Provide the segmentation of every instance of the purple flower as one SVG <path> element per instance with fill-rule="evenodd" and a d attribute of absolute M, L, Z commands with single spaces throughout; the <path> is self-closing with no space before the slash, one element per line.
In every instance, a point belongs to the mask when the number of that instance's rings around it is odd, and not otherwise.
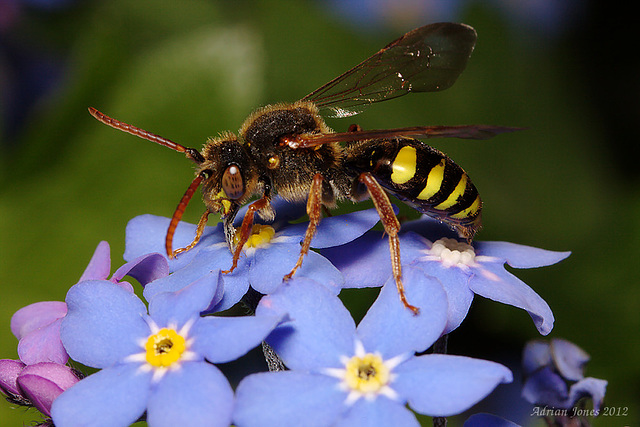
<path fill-rule="evenodd" d="M 233 272 L 223 275 L 223 297 L 219 304 L 211 310 L 216 311 L 227 309 L 239 301 L 250 287 L 263 294 L 269 294 L 277 288 L 296 263 L 308 222 L 291 224 L 287 220 L 296 217 L 280 199 L 272 203 L 276 211 L 276 222 L 266 224 L 257 217 L 252 236 L 239 260 L 237 268 Z M 173 274 L 165 279 L 156 281 L 145 288 L 144 297 L 150 300 L 157 292 L 173 291 L 204 276 L 210 275 L 212 271 L 229 269 L 232 264 L 232 255 L 226 243 L 221 223 L 206 228 L 200 242 L 193 248 L 168 262 Z M 341 245 L 356 238 L 372 227 L 379 219 L 377 212 L 371 209 L 339 216 L 329 217 L 322 220 L 312 241 L 312 247 L 319 248 Z M 127 226 L 125 259 L 131 259 L 150 252 L 164 252 L 165 237 L 170 219 L 149 215 L 142 215 L 131 220 Z M 344 280 L 339 271 L 325 258 L 311 250 L 306 256 L 301 268 L 296 272 L 296 277 L 310 277 L 330 288 L 337 294 Z M 180 222 L 173 239 L 175 248 L 188 246 L 195 235 L 196 225 Z M 242 211 L 238 215 L 239 222 L 243 218 Z"/>
<path fill-rule="evenodd" d="M 16 403 L 34 406 L 46 416 L 50 416 L 51 404 L 62 392 L 79 381 L 74 372 L 67 366 L 55 363 L 44 362 L 31 365 L 27 365 L 17 360 L 0 360 L 0 390 L 7 395 L 10 400 Z"/>
<path fill-rule="evenodd" d="M 415 415 L 406 408 L 407 403 L 416 412 L 433 416 L 447 416 L 462 412 L 489 394 L 499 383 L 512 381 L 511 371 L 497 363 L 457 356 L 434 354 L 415 356 L 415 351 L 424 351 L 440 336 L 446 323 L 447 302 L 446 295 L 437 279 L 425 280 L 422 286 L 408 289 L 408 297 L 423 307 L 419 315 L 414 315 L 401 304 L 396 294 L 395 283 L 391 280 L 383 287 L 379 296 L 357 328 L 348 311 L 330 291 L 309 279 L 295 278 L 270 295 L 263 297 L 257 309 L 257 314 L 272 314 L 287 313 L 290 319 L 279 326 L 267 339 L 290 370 L 249 375 L 238 386 L 234 423 L 239 426 L 294 426 L 304 419 L 307 426 L 388 426 L 418 426 Z M 406 275 L 409 279 L 421 273 L 418 269 L 407 268 Z"/>
<path fill-rule="evenodd" d="M 2 359 L 0 361 L 0 390 L 6 395 L 10 397 L 13 396 L 20 396 L 21 393 L 17 383 L 17 378 L 26 365 L 22 362 L 18 360 Z"/>
<path fill-rule="evenodd" d="M 54 301 L 45 301 L 28 305 L 15 312 L 11 320 L 11 330 L 19 341 L 17 350 L 20 360 L 29 365 L 41 362 L 51 362 L 61 364 L 66 364 L 68 356 L 60 340 L 60 327 L 61 319 L 67 314 L 67 307 L 64 302 Z"/>
<path fill-rule="evenodd" d="M 53 404 L 52 417 L 57 427 L 88 425 L 128 425 L 139 419 L 145 412 L 148 423 L 154 426 L 168 426 L 183 425 L 186 416 L 192 425 L 228 426 L 230 422 L 233 403 L 233 392 L 227 380 L 212 363 L 225 363 L 236 359 L 261 342 L 280 321 L 279 316 L 225 317 L 200 317 L 200 312 L 205 309 L 216 293 L 218 282 L 202 279 L 190 284 L 177 293 L 159 293 L 149 302 L 148 315 L 146 305 L 134 294 L 104 281 L 84 281 L 71 288 L 66 299 L 69 311 L 62 323 L 61 334 L 63 342 L 71 358 L 81 363 L 102 370 L 85 378 L 62 394 Z"/>
<path fill-rule="evenodd" d="M 475 242 L 471 245 L 446 237 L 449 233 L 443 226 L 428 218 L 424 217 L 420 220 L 404 224 L 400 238 L 401 258 L 404 266 L 412 265 L 424 270 L 424 277 L 417 278 L 415 283 L 404 279 L 405 286 L 419 286 L 420 282 L 434 276 L 442 282 L 449 301 L 448 323 L 444 332 L 448 333 L 457 328 L 465 318 L 475 294 L 523 309 L 529 313 L 540 333 L 546 336 L 553 327 L 554 317 L 547 303 L 527 285 L 504 268 L 505 263 L 515 268 L 533 268 L 554 264 L 569 256 L 570 252 L 556 252 L 505 242 Z M 340 247 L 325 249 L 321 252 L 337 266 L 345 277 L 345 287 L 365 287 L 380 286 L 391 274 L 388 244 L 377 231 L 370 231 L 355 241 Z M 428 237 L 413 232 L 418 231 Z"/>
<path fill-rule="evenodd" d="M 113 283 L 133 293 L 133 288 L 131 284 L 122 280 L 127 275 L 133 277 L 144 286 L 148 283 L 163 277 L 169 274 L 169 267 L 164 257 L 157 253 L 149 253 L 131 260 L 116 270 L 109 280 Z M 110 250 L 108 243 L 105 241 L 101 241 L 96 249 L 93 256 L 79 281 L 80 282 L 88 280 L 107 280 L 111 269 Z"/>
<path fill-rule="evenodd" d="M 21 361 L 27 364 L 33 364 L 41 362 L 52 362 L 62 364 L 67 362 L 68 356 L 60 340 L 60 324 L 67 312 L 67 307 L 64 302 L 52 301 L 45 301 L 32 304 L 20 309 L 11 317 L 11 329 L 14 335 L 19 339 L 18 352 Z M 168 267 L 164 258 L 157 254 L 150 254 L 136 259 L 120 267 L 113 275 L 109 281 L 133 293 L 133 288 L 131 284 L 121 280 L 127 275 L 133 277 L 143 284 L 164 276 L 168 274 Z M 88 265 L 79 281 L 94 280 L 106 280 L 110 272 L 110 251 L 108 243 L 104 241 L 99 243 Z"/>
<path fill-rule="evenodd" d="M 591 397 L 594 409 L 597 413 L 602 405 L 608 381 L 584 376 L 584 367 L 589 359 L 589 355 L 573 343 L 562 339 L 552 339 L 550 343 L 538 340 L 528 342 L 524 349 L 522 362 L 525 378 L 522 394 L 525 399 L 532 404 L 550 406 L 554 408 L 571 409 L 582 397 Z"/>

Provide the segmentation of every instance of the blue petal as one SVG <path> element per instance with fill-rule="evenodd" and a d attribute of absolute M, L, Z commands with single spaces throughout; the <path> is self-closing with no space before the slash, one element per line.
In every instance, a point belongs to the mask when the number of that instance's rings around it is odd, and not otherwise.
<path fill-rule="evenodd" d="M 241 259 L 236 270 L 229 274 L 222 274 L 223 288 L 223 292 L 221 300 L 212 308 L 211 312 L 216 312 L 225 310 L 234 306 L 238 302 L 239 302 L 249 289 L 248 271 L 248 265 Z"/>
<path fill-rule="evenodd" d="M 389 399 L 383 396 L 378 396 L 375 400 L 359 399 L 338 422 L 333 425 L 335 427 L 376 427 L 374 426 L 385 427 L 391 426 L 398 427 L 419 427 L 420 425 L 414 414 L 401 403 Z"/>
<path fill-rule="evenodd" d="M 327 259 L 323 256 L 311 250 L 305 257 L 302 265 L 296 273 L 296 276 L 309 278 L 325 286 L 335 294 L 339 293 L 344 284 L 344 277 L 340 271 Z"/>
<path fill-rule="evenodd" d="M 546 302 L 526 284 L 500 266 L 491 263 L 482 265 L 489 275 L 485 274 L 479 270 L 474 277 L 470 280 L 469 285 L 470 289 L 475 293 L 481 296 L 526 310 L 532 318 L 537 329 L 542 335 L 546 335 L 553 329 L 554 317 L 552 311 Z"/>
<path fill-rule="evenodd" d="M 256 315 L 279 315 L 288 314 L 291 320 L 283 323 L 266 339 L 290 369 L 310 369 L 328 367 L 342 367 L 339 356 L 352 355 L 354 351 L 355 325 L 351 316 L 340 300 L 325 287 L 311 280 L 303 278 L 295 278 L 283 284 L 274 294 L 263 297 L 256 311 Z"/>
<path fill-rule="evenodd" d="M 374 352 L 380 352 L 384 359 L 408 352 L 420 352 L 425 350 L 429 347 L 440 337 L 447 322 L 447 311 L 448 307 L 447 298 L 441 283 L 436 279 L 424 275 L 423 271 L 414 267 L 404 267 L 403 272 L 403 281 L 408 302 L 420 309 L 419 315 L 415 315 L 401 303 L 395 283 L 392 277 L 382 289 L 378 297 L 360 323 L 357 329 L 357 334 L 367 351 Z"/>
<path fill-rule="evenodd" d="M 402 233 L 409 233 L 411 232 L 416 233 L 428 239 L 433 242 L 444 237 L 459 239 L 458 235 L 452 228 L 437 220 L 426 215 L 422 215 L 418 220 L 408 221 L 402 224 Z"/>
<path fill-rule="evenodd" d="M 159 253 L 166 257 L 165 238 L 171 219 L 147 214 L 136 217 L 129 221 L 126 228 L 126 247 L 124 255 L 125 260 L 130 261 L 142 255 L 153 253 Z M 169 260 L 170 271 L 175 271 L 190 263 L 200 251 L 218 243 L 223 243 L 224 239 L 221 224 L 215 227 L 206 227 L 199 243 L 192 250 L 179 254 L 176 258 Z M 176 229 L 173 240 L 173 249 L 185 247 L 191 243 L 195 236 L 196 225 L 180 222 Z"/>
<path fill-rule="evenodd" d="M 212 363 L 225 363 L 236 359 L 261 343 L 282 319 L 282 315 L 259 315 L 255 316 L 231 317 L 222 317 L 210 316 L 200 319 L 194 326 L 189 336 L 194 338 L 193 351 L 203 355 Z"/>
<path fill-rule="evenodd" d="M 515 268 L 533 268 L 552 265 L 568 257 L 572 252 L 556 252 L 508 242 L 497 242 L 499 241 L 486 242 L 478 241 L 474 243 L 477 255 L 490 256 L 505 260 L 511 266 Z"/>
<path fill-rule="evenodd" d="M 435 354 L 430 354 L 413 358 L 399 365 L 394 371 L 397 376 L 391 387 L 408 400 L 410 407 L 419 413 L 432 416 L 449 416 L 461 413 L 483 399 L 500 383 L 507 383 L 512 381 L 512 373 L 505 367 L 497 363 L 467 357 Z"/>
<path fill-rule="evenodd" d="M 249 274 L 250 286 L 262 294 L 269 294 L 275 291 L 283 282 L 283 277 L 289 273 L 295 265 L 300 253 L 300 244 L 275 244 L 263 249 L 256 250 Z M 301 266 L 296 273 L 296 277 L 308 277 L 332 289 L 334 294 L 338 294 L 341 286 L 344 281 L 342 274 L 324 257 L 311 250 L 305 257 Z"/>
<path fill-rule="evenodd" d="M 175 292 L 165 292 L 157 294 L 149 301 L 149 314 L 156 323 L 163 326 L 174 324 L 180 327 L 189 320 L 195 317 L 199 317 L 199 314 L 211 305 L 217 289 L 219 280 L 220 272 L 213 272 L 208 275 L 198 280 Z"/>
<path fill-rule="evenodd" d="M 607 385 L 608 384 L 606 380 L 598 379 L 590 377 L 586 377 L 573 384 L 570 388 L 569 398 L 572 406 L 576 404 L 578 400 L 584 397 L 590 397 L 593 401 L 593 407 L 595 411 L 599 411 L 603 403 Z"/>
<path fill-rule="evenodd" d="M 135 217 L 128 222 L 125 233 L 125 246 L 124 259 L 130 261 L 140 256 L 152 253 L 159 253 L 166 256 L 165 239 L 168 228 L 170 222 L 169 218 L 146 214 Z M 183 239 L 182 234 L 186 234 L 187 229 L 191 228 L 191 224 L 181 223 L 177 228 L 176 233 L 180 232 L 181 241 Z M 195 233 L 195 226 L 193 226 L 192 232 Z M 178 237 L 174 235 L 174 241 Z"/>
<path fill-rule="evenodd" d="M 552 360 L 551 356 L 550 345 L 548 342 L 540 340 L 534 340 L 527 342 L 523 350 L 522 361 L 523 372 L 526 377 L 544 366 L 552 366 Z"/>
<path fill-rule="evenodd" d="M 168 263 L 165 257 L 158 253 L 154 253 L 147 255 L 143 255 L 125 264 L 114 273 L 111 280 L 117 282 L 121 281 L 124 276 L 128 275 L 134 278 L 143 286 L 152 281 L 165 276 L 169 274 L 169 268 Z"/>
<path fill-rule="evenodd" d="M 163 278 L 156 280 L 146 285 L 143 294 L 145 298 L 148 302 L 157 294 L 163 292 L 175 292 L 202 278 L 207 277 L 212 281 L 218 282 L 218 272 L 222 266 L 231 266 L 231 256 L 225 248 L 218 251 L 204 251 L 198 256 L 188 265 Z"/>
<path fill-rule="evenodd" d="M 270 223 L 279 228 L 278 226 L 285 226 L 289 221 L 298 219 L 305 215 L 306 215 L 306 203 L 302 202 L 290 202 L 285 200 L 279 196 L 275 196 L 270 203 L 275 212 L 275 220 L 272 222 L 268 221 L 264 221 L 258 216 L 254 217 L 254 221 L 261 224 Z M 240 227 L 246 213 L 250 204 L 245 204 L 238 212 L 234 221 L 234 227 Z"/>
<path fill-rule="evenodd" d="M 83 379 L 60 395 L 53 403 L 51 412 L 54 423 L 57 427 L 80 426 L 110 427 L 117 426 L 126 426 L 132 424 L 144 413 L 147 403 L 151 373 L 138 373 L 136 364 L 124 364 L 100 371 Z"/>
<path fill-rule="evenodd" d="M 321 254 L 331 261 L 342 273 L 345 279 L 345 288 L 377 287 L 383 285 L 392 274 L 389 248 L 386 238 L 379 231 L 370 231 L 352 242 L 345 245 L 321 250 Z"/>
<path fill-rule="evenodd" d="M 272 208 L 276 211 L 276 215 L 274 224 L 280 224 L 285 225 L 290 221 L 298 219 L 306 215 L 306 202 L 291 202 L 284 200 L 281 196 L 276 196 L 271 203 Z M 237 216 L 243 215 L 240 217 L 243 218 L 246 211 L 243 207 Z"/>
<path fill-rule="evenodd" d="M 443 333 L 447 334 L 458 328 L 467 315 L 474 297 L 474 293 L 469 288 L 466 282 L 455 281 L 457 282 L 447 282 L 444 287 L 447 297 L 449 303 L 448 308 L 448 319 L 447 324 Z M 442 278 L 440 280 L 444 282 Z"/>
<path fill-rule="evenodd" d="M 566 382 L 550 367 L 544 367 L 531 375 L 525 382 L 522 389 L 522 395 L 524 399 L 533 404 L 547 405 L 558 408 L 568 408 L 573 404 L 568 401 L 569 393 Z"/>
<path fill-rule="evenodd" d="M 440 280 L 446 293 L 448 302 L 448 320 L 445 328 L 444 333 L 449 333 L 454 330 L 460 325 L 467 315 L 474 297 L 474 293 L 469 288 L 469 280 L 471 273 L 462 270 L 456 267 L 447 268 L 437 261 L 416 261 L 414 265 L 419 266 L 427 276 L 431 276 Z"/>
<path fill-rule="evenodd" d="M 233 418 L 235 424 L 241 427 L 297 427 L 301 425 L 308 427 L 323 427 L 332 425 L 344 409 L 346 394 L 338 389 L 338 380 L 329 376 L 291 371 L 264 373 L 250 375 L 242 380 L 236 389 L 236 405 Z"/>
<path fill-rule="evenodd" d="M 519 425 L 512 422 L 496 416 L 491 414 L 483 413 L 479 413 L 473 415 L 466 420 L 463 427 L 520 427 Z"/>
<path fill-rule="evenodd" d="M 194 426 L 226 427 L 230 425 L 233 406 L 233 392 L 227 380 L 215 366 L 201 362 L 188 362 L 182 364 L 179 370 L 168 372 L 155 387 L 149 397 L 147 420 L 148 424 L 155 427 Z"/>
<path fill-rule="evenodd" d="M 555 367 L 563 378 L 573 381 L 578 381 L 584 377 L 583 373 L 585 364 L 590 360 L 590 356 L 586 352 L 576 345 L 566 340 L 557 338 L 551 340 L 550 349 Z"/>
<path fill-rule="evenodd" d="M 350 242 L 359 237 L 372 228 L 380 219 L 379 215 L 375 209 L 363 210 L 341 215 L 323 218 L 318 227 L 311 244 L 312 248 L 325 248 L 337 246 Z M 300 236 L 301 242 L 308 226 L 308 222 L 291 225 L 280 231 L 281 235 L 286 236 Z"/>
<path fill-rule="evenodd" d="M 339 247 L 323 249 L 321 253 L 326 257 L 341 271 L 345 278 L 345 288 L 377 287 L 383 285 L 392 274 L 391 263 L 391 258 L 388 240 L 382 233 L 376 230 L 372 230 L 350 243 Z M 421 237 L 411 234 L 401 236 L 400 241 L 401 259 L 403 264 L 408 264 L 424 251 L 425 245 Z"/>
<path fill-rule="evenodd" d="M 272 244 L 263 248 L 256 248 L 252 256 L 252 261 L 249 273 L 249 282 L 254 289 L 263 294 L 273 293 L 283 281 L 283 277 L 290 272 L 295 265 L 300 253 L 300 245 L 296 243 L 280 243 L 278 244 Z M 305 259 L 304 266 L 308 260 Z"/>
<path fill-rule="evenodd" d="M 72 286 L 67 295 L 68 315 L 62 320 L 61 335 L 62 341 L 69 354 L 74 360 L 89 366 L 99 368 L 107 367 L 129 355 L 141 351 L 138 339 L 147 337 L 150 330 L 144 319 L 147 311 L 143 302 L 135 295 L 107 281 L 86 281 Z"/>

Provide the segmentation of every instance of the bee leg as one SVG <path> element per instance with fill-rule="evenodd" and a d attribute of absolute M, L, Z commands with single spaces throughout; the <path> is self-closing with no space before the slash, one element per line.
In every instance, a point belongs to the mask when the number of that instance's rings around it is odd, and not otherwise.
<path fill-rule="evenodd" d="M 194 239 L 190 244 L 185 247 L 174 250 L 170 256 L 170 258 L 174 258 L 177 254 L 188 251 L 194 247 L 199 241 L 204 231 L 208 218 L 208 217 L 211 212 L 208 210 L 206 210 L 201 217 L 198 223 L 196 231 L 196 235 Z"/>
<path fill-rule="evenodd" d="M 207 179 L 205 175 L 201 173 L 194 179 L 187 189 L 175 210 L 170 222 L 165 241 L 165 246 L 166 252 L 169 258 L 173 258 L 178 252 L 173 252 L 172 247 L 173 237 L 178 224 L 179 223 L 188 204 L 203 179 Z M 192 244 L 195 245 L 197 240 Z M 191 244 L 189 248 L 193 247 Z M 196 239 L 199 239 L 198 235 Z"/>
<path fill-rule="evenodd" d="M 232 265 L 230 269 L 222 271 L 223 274 L 227 274 L 233 271 L 236 267 L 243 248 L 251 235 L 254 219 L 255 212 L 268 206 L 269 206 L 270 200 L 269 195 L 264 194 L 261 198 L 251 204 L 248 208 L 239 231 L 240 238 L 233 253 Z"/>
<path fill-rule="evenodd" d="M 404 306 L 409 309 L 415 314 L 419 314 L 419 308 L 408 303 L 402 281 L 402 277 L 400 251 L 398 233 L 400 229 L 400 224 L 394 213 L 393 208 L 385 191 L 370 173 L 363 173 L 359 175 L 358 180 L 365 185 L 379 215 L 385 231 L 388 235 L 393 275 L 397 288 L 400 299 Z"/>
<path fill-rule="evenodd" d="M 296 271 L 302 264 L 304 257 L 308 252 L 310 248 L 311 241 L 315 234 L 319 223 L 322 217 L 322 190 L 323 176 L 319 173 L 315 173 L 310 190 L 306 208 L 309 219 L 309 224 L 305 233 L 299 257 L 291 272 L 284 276 L 284 280 L 288 280 L 292 278 Z"/>
<path fill-rule="evenodd" d="M 459 237 L 465 239 L 467 244 L 471 245 L 474 237 L 476 233 L 480 227 L 480 221 L 476 220 L 473 224 L 467 226 L 461 225 L 456 225 L 455 228 L 457 232 Z"/>

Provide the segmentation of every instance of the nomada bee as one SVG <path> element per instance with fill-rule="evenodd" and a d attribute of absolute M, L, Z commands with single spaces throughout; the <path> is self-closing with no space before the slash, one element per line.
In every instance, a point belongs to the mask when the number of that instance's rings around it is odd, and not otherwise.
<path fill-rule="evenodd" d="M 395 129 L 365 130 L 354 124 L 346 132 L 336 133 L 325 124 L 320 112 L 333 117 L 349 117 L 359 113 L 370 104 L 398 97 L 413 92 L 432 92 L 446 89 L 454 83 L 465 67 L 474 47 L 477 35 L 471 26 L 453 23 L 438 23 L 421 27 L 407 33 L 348 71 L 296 102 L 272 105 L 257 109 L 245 121 L 237 135 L 229 132 L 208 140 L 201 151 L 183 146 L 170 140 L 112 118 L 90 107 L 89 112 L 102 123 L 180 152 L 196 164 L 196 175 L 180 201 L 172 217 L 166 236 L 166 250 L 169 258 L 194 247 L 202 235 L 210 213 L 221 213 L 227 242 L 233 254 L 233 262 L 226 274 L 235 269 L 244 246 L 250 237 L 256 213 L 266 220 L 273 219 L 274 212 L 269 203 L 276 193 L 289 201 L 305 201 L 309 221 L 297 262 L 283 279 L 290 279 L 302 264 L 322 216 L 322 207 L 334 208 L 338 200 L 349 199 L 356 203 L 370 196 L 379 214 L 389 241 L 393 274 L 402 303 L 416 314 L 420 310 L 408 302 L 403 288 L 398 234 L 400 226 L 386 192 L 390 193 L 419 211 L 450 225 L 470 243 L 481 225 L 482 202 L 477 190 L 464 170 L 443 153 L 414 138 L 454 137 L 468 139 L 485 139 L 516 128 L 479 125 L 445 126 L 421 126 Z M 189 201 L 201 185 L 206 209 L 198 223 L 194 241 L 184 248 L 174 250 L 172 246 L 173 235 Z M 258 196 L 249 206 L 238 231 L 232 224 L 240 207 Z"/>

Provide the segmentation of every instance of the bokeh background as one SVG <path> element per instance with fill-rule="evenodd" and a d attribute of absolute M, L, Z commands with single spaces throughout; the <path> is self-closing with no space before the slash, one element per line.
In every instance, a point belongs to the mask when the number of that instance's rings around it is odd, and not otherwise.
<path fill-rule="evenodd" d="M 468 67 L 454 87 L 441 93 L 413 95 L 378 104 L 353 119 L 329 120 L 329 125 L 340 132 L 355 120 L 366 129 L 434 124 L 489 124 L 524 127 L 528 130 L 486 141 L 440 140 L 433 143 L 465 168 L 485 199 L 484 227 L 477 239 L 510 241 L 554 250 L 572 250 L 572 256 L 560 265 L 515 273 L 550 303 L 557 320 L 550 337 L 568 338 L 592 355 L 586 375 L 609 380 L 605 406 L 629 409 L 626 417 L 595 419 L 594 425 L 640 425 L 640 273 L 640 204 L 637 125 L 640 120 L 640 77 L 637 51 L 638 33 L 632 30 L 632 13 L 597 2 L 540 0 L 436 1 L 402 0 L 264 1 L 162 0 L 148 1 L 0 0 L 0 358 L 16 358 L 16 342 L 8 327 L 13 311 L 40 300 L 63 300 L 67 289 L 79 279 L 98 242 L 105 239 L 111 244 L 113 269 L 121 265 L 126 221 L 142 213 L 170 216 L 192 177 L 191 164 L 176 153 L 103 126 L 90 117 L 86 108 L 92 105 L 113 116 L 189 146 L 200 147 L 208 137 L 224 130 L 236 131 L 254 107 L 281 101 L 294 101 L 354 65 L 406 31 L 431 22 L 454 21 L 474 25 L 480 37 Z M 477 297 L 465 324 L 450 337 L 450 352 L 500 361 L 516 371 L 516 383 L 499 388 L 494 399 L 473 410 L 487 410 L 529 426 L 531 409 L 519 396 L 518 360 L 524 342 L 540 337 L 525 312 Z M 37 419 L 37 413 L 0 403 L 0 425 L 23 425 Z M 184 218 L 195 223 L 203 208 L 195 199 Z M 349 303 L 356 304 L 360 294 L 348 294 Z M 460 425 L 464 417 L 453 417 L 449 425 Z"/>

